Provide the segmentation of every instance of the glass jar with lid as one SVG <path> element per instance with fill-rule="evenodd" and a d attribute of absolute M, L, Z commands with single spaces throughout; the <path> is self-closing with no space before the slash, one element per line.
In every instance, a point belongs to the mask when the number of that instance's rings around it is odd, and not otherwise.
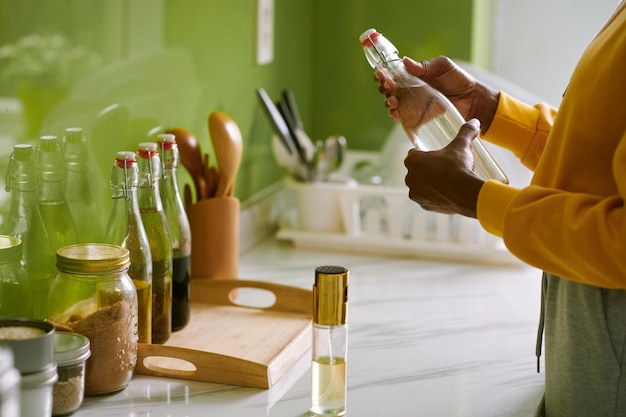
<path fill-rule="evenodd" d="M 56 262 L 58 273 L 52 284 L 48 300 L 48 319 L 59 330 L 82 334 L 90 340 L 91 355 L 86 363 L 85 376 L 85 395 L 94 395 L 111 393 L 124 389 L 132 377 L 137 359 L 138 320 L 137 293 L 127 272 L 130 264 L 128 250 L 119 246 L 106 244 L 85 243 L 68 246 L 58 249 Z"/>
<path fill-rule="evenodd" d="M 84 394 L 85 364 L 90 355 L 90 344 L 89 339 L 82 335 L 76 333 L 56 331 L 54 335 L 54 359 L 57 365 L 58 379 L 53 388 L 53 395 L 52 416 L 58 416 L 67 415 L 78 409 L 82 403 Z"/>
<path fill-rule="evenodd" d="M 0 235 L 0 316 L 9 317 L 27 317 L 29 318 L 33 316 L 33 307 L 31 297 L 31 290 L 30 279 L 21 263 L 22 257 L 22 240 L 16 237 L 4 235 Z"/>

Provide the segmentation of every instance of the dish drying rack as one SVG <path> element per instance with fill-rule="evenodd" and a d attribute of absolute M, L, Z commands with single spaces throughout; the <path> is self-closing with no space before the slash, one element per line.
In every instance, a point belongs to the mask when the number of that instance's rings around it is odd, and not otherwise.
<path fill-rule="evenodd" d="M 359 183 L 353 177 L 357 166 L 379 167 L 379 158 L 377 154 L 357 151 L 349 151 L 340 171 L 335 174 L 329 182 L 300 183 L 288 177 L 285 182 L 286 199 L 283 203 L 288 207 L 279 221 L 278 239 L 291 241 L 298 248 L 332 250 L 345 252 L 409 258 L 418 258 L 475 263 L 514 265 L 521 262 L 508 251 L 500 238 L 486 232 L 477 220 L 459 215 L 447 215 L 426 211 L 408 198 L 408 189 L 396 179 L 391 185 L 379 185 Z M 319 226 L 302 224 L 304 219 L 310 220 L 314 217 L 323 221 Z M 323 196 L 323 202 L 317 198 L 305 198 L 315 196 Z"/>

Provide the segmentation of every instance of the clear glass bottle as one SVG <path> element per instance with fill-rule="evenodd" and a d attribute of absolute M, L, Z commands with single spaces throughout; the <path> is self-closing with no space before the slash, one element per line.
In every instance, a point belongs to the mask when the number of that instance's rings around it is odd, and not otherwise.
<path fill-rule="evenodd" d="M 24 317 L 29 318 L 33 316 L 33 312 L 32 295 L 30 281 L 21 262 L 22 258 L 22 243 L 20 239 L 12 236 L 0 235 L 0 316 L 9 317 Z"/>
<path fill-rule="evenodd" d="M 138 193 L 138 202 L 141 215 L 148 239 L 152 258 L 152 289 L 153 293 L 152 302 L 152 344 L 163 344 L 170 338 L 172 325 L 172 282 L 173 266 L 172 262 L 173 256 L 169 231 L 162 204 L 159 188 L 159 179 L 161 175 L 161 165 L 156 143 L 152 142 L 139 143 L 137 151 L 140 177 Z"/>
<path fill-rule="evenodd" d="M 22 263 L 29 277 L 32 293 L 32 299 L 33 307 L 31 317 L 44 320 L 46 316 L 46 303 L 49 285 L 53 277 L 51 266 L 54 266 L 54 252 L 47 237 L 37 203 L 37 172 L 32 144 L 16 144 L 13 149 L 9 162 L 6 179 L 6 191 L 10 192 L 10 208 L 2 229 L 3 234 L 16 237 L 22 241 Z"/>
<path fill-rule="evenodd" d="M 100 206 L 97 200 L 97 184 L 93 183 L 89 166 L 90 161 L 83 130 L 77 127 L 72 127 L 65 130 L 64 152 L 65 170 L 65 198 L 78 232 L 78 241 L 82 243 L 98 242 L 102 235 Z"/>
<path fill-rule="evenodd" d="M 339 266 L 321 266 L 315 269 L 315 283 L 313 287 L 312 359 L 312 402 L 310 411 L 313 416 L 343 416 L 346 412 L 346 405 L 347 383 L 346 376 L 348 333 L 347 317 L 349 272 L 346 268 Z"/>
<path fill-rule="evenodd" d="M 136 290 L 127 272 L 130 262 L 129 251 L 118 246 L 98 243 L 68 245 L 57 251 L 57 263 L 58 273 L 50 289 L 48 308 L 48 322 L 54 324 L 57 330 L 77 333 L 87 337 L 90 342 L 91 355 L 86 363 L 85 378 L 85 395 L 105 394 L 119 391 L 125 388 L 133 375 L 137 359 L 137 321 L 138 311 Z"/>
<path fill-rule="evenodd" d="M 103 240 L 104 243 L 117 245 L 128 249 L 130 253 L 130 265 L 128 273 L 136 288 L 138 297 L 138 337 L 140 343 L 152 343 L 152 259 L 149 242 L 142 220 L 137 199 L 137 192 L 139 181 L 139 173 L 135 152 L 118 152 L 114 164 L 111 175 L 110 184 L 112 191 L 113 205 Z"/>
<path fill-rule="evenodd" d="M 65 196 L 64 181 L 64 158 L 57 136 L 48 135 L 40 138 L 38 149 L 38 162 L 39 184 L 38 205 L 47 231 L 55 251 L 60 248 L 78 242 L 78 234 Z"/>
<path fill-rule="evenodd" d="M 42 232 L 37 231 L 37 244 L 43 245 L 37 250 L 38 264 L 35 273 L 41 277 L 36 280 L 39 290 L 47 292 L 52 281 L 56 275 L 56 251 L 65 246 L 78 243 L 78 236 L 73 219 L 65 198 L 64 187 L 64 160 L 62 151 L 57 136 L 41 136 L 37 150 L 38 190 L 38 209 L 44 229 Z M 46 311 L 44 302 L 42 311 Z"/>
<path fill-rule="evenodd" d="M 33 157 L 33 149 L 31 144 L 18 144 L 14 146 L 8 165 L 5 190 L 11 194 L 10 203 L 10 208 L 2 229 L 2 233 L 16 237 L 25 242 L 29 230 L 37 204 L 37 173 L 35 163 Z"/>
<path fill-rule="evenodd" d="M 408 137 L 415 147 L 424 151 L 429 151 L 441 149 L 448 145 L 457 135 L 465 120 L 451 102 L 441 93 L 420 79 L 407 72 L 395 46 L 381 34 L 374 29 L 368 29 L 359 38 L 367 60 L 372 67 L 386 71 L 396 84 L 394 94 L 398 100 L 398 114 L 402 125 Z M 484 179 L 495 179 L 507 184 L 509 179 L 477 137 L 472 144 L 472 149 L 476 174 Z"/>
<path fill-rule="evenodd" d="M 177 331 L 183 329 L 189 321 L 190 315 L 190 288 L 191 266 L 191 231 L 189 222 L 178 187 L 177 178 L 177 173 L 180 157 L 174 134 L 160 134 L 157 139 L 158 147 L 163 168 L 163 172 L 160 182 L 160 188 L 164 212 L 167 220 L 173 252 L 172 331 Z"/>

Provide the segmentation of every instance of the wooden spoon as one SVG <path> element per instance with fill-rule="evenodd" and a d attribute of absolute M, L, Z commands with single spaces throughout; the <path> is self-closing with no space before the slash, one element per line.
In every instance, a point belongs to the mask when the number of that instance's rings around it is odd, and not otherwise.
<path fill-rule="evenodd" d="M 166 132 L 174 135 L 179 149 L 180 159 L 181 164 L 187 169 L 195 185 L 197 200 L 208 198 L 207 191 L 206 182 L 204 178 L 203 169 L 202 153 L 200 145 L 192 131 L 182 128 L 171 128 Z"/>
<path fill-rule="evenodd" d="M 217 189 L 215 196 L 220 197 L 233 195 L 235 180 L 241 162 L 243 145 L 241 133 L 238 126 L 225 112 L 215 111 L 209 115 L 208 122 L 209 131 L 214 150 L 219 172 L 219 179 Z"/>

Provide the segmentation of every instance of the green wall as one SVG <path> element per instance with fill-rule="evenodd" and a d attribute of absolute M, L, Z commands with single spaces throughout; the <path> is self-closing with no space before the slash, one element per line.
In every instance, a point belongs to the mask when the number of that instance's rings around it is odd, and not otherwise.
<path fill-rule="evenodd" d="M 215 109 L 225 111 L 238 123 L 244 138 L 244 155 L 235 193 L 242 201 L 287 175 L 275 162 L 270 143 L 272 132 L 254 91 L 262 86 L 276 100 L 284 88 L 293 89 L 309 135 L 316 140 L 332 134 L 344 134 L 351 149 L 378 150 L 392 126 L 358 42 L 358 37 L 363 30 L 374 27 L 389 37 L 403 53 L 419 59 L 441 54 L 468 60 L 471 56 L 472 2 L 460 0 L 391 0 L 384 2 L 368 0 L 275 0 L 274 59 L 272 63 L 260 66 L 256 64 L 256 0 L 0 0 L 0 47 L 30 33 L 59 31 L 72 42 L 83 44 L 100 56 L 102 62 L 91 75 L 71 85 L 65 97 L 48 115 L 39 133 L 59 134 L 66 126 L 77 125 L 84 127 L 96 158 L 100 176 L 93 182 L 108 202 L 108 179 L 111 163 L 117 150 L 134 150 L 150 131 L 176 126 L 186 127 L 195 133 L 205 151 L 212 153 L 206 122 L 208 114 Z M 4 173 L 7 155 L 13 143 L 35 140 L 37 135 L 28 135 L 6 122 L 14 120 L 4 106 L 0 111 L 0 136 L 3 162 L 0 167 Z M 124 108 L 122 117 L 102 117 L 101 112 L 114 103 Z M 17 84 L 4 81 L 0 85 L 0 96 L 15 96 Z M 58 86 L 51 84 L 45 87 L 54 91 Z M 180 182 L 190 179 L 182 172 Z"/>
<path fill-rule="evenodd" d="M 471 22 L 471 2 L 459 0 L 391 0 L 384 2 L 356 0 L 322 0 L 316 1 L 315 16 L 314 68 L 312 88 L 316 93 L 312 95 L 316 137 L 323 138 L 331 134 L 343 134 L 352 148 L 372 150 L 380 149 L 384 139 L 393 125 L 384 108 L 381 97 L 373 80 L 373 71 L 366 62 L 358 41 L 359 35 L 368 28 L 375 28 L 394 43 L 401 55 L 408 55 L 418 59 L 425 59 L 440 54 L 448 55 L 456 58 L 469 59 Z"/>

